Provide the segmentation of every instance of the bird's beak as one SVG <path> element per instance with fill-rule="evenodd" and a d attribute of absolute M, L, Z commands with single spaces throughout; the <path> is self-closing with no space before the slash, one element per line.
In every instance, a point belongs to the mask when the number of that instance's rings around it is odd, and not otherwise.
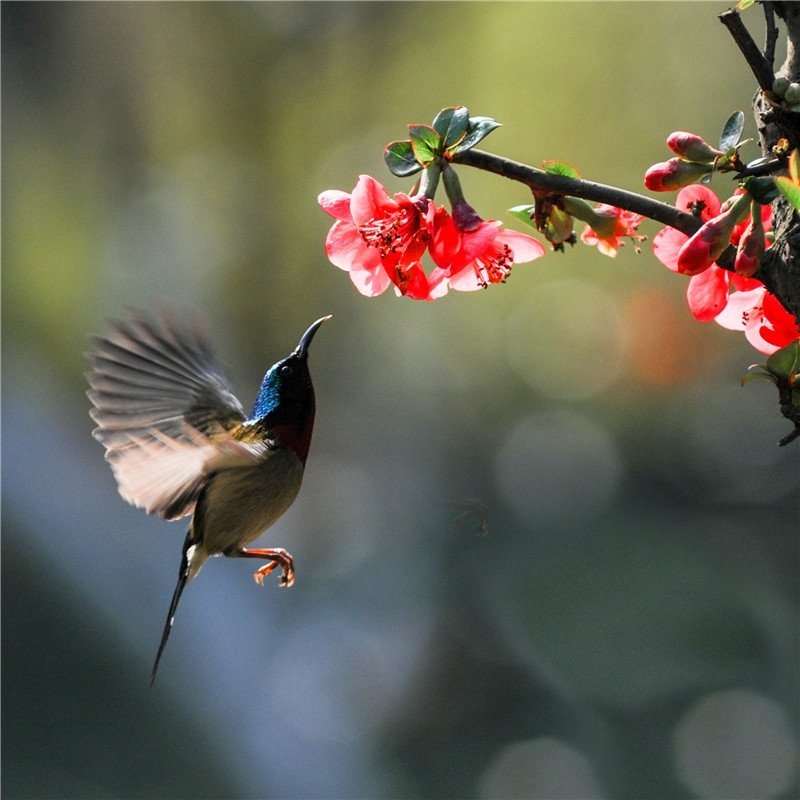
<path fill-rule="evenodd" d="M 319 319 L 312 324 L 303 335 L 294 353 L 302 357 L 307 357 L 309 346 L 316 332 L 322 324 L 322 323 L 331 318 L 332 315 L 328 315 Z"/>

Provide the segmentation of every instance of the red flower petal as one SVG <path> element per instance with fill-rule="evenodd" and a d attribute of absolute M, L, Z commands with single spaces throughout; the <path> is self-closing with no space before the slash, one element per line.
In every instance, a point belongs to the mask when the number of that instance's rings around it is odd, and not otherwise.
<path fill-rule="evenodd" d="M 329 190 L 319 194 L 318 201 L 323 211 L 337 219 L 346 222 L 353 223 L 352 216 L 350 210 L 351 195 L 339 190 Z"/>
<path fill-rule="evenodd" d="M 326 238 L 326 252 L 329 259 L 335 266 L 348 271 L 362 269 L 373 270 L 381 266 L 380 256 L 376 249 L 367 247 L 357 228 L 351 224 L 338 220 L 331 228 Z"/>
<path fill-rule="evenodd" d="M 677 262 L 680 251 L 683 246 L 690 239 L 687 235 L 671 227 L 666 227 L 660 231 L 654 236 L 652 247 L 654 253 L 662 264 L 674 272 L 679 272 Z"/>
<path fill-rule="evenodd" d="M 715 193 L 706 186 L 699 184 L 693 184 L 680 190 L 676 198 L 675 206 L 680 210 L 689 212 L 694 205 L 701 202 L 704 206 L 701 212 L 701 218 L 703 222 L 707 221 L 720 214 L 721 208 L 721 204 L 719 199 Z"/>
<path fill-rule="evenodd" d="M 701 322 L 708 322 L 716 318 L 726 306 L 729 298 L 728 285 L 728 273 L 715 265 L 703 272 L 691 278 L 687 289 L 687 296 L 688 304 L 693 315 Z"/>

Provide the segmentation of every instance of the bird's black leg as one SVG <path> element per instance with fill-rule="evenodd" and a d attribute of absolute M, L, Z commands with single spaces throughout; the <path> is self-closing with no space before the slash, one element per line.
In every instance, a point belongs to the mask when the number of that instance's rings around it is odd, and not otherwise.
<path fill-rule="evenodd" d="M 292 586 L 295 579 L 294 573 L 293 558 L 283 547 L 275 549 L 241 549 L 230 554 L 234 557 L 265 558 L 270 559 L 269 563 L 257 570 L 254 574 L 254 578 L 259 584 L 263 584 L 264 579 L 276 566 L 281 565 L 283 573 L 278 584 L 282 587 Z"/>

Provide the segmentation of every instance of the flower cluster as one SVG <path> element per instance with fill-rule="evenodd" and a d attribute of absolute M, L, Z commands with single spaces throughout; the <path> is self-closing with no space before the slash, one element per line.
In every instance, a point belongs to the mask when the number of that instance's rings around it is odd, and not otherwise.
<path fill-rule="evenodd" d="M 423 193 L 412 196 L 400 193 L 392 198 L 378 181 L 367 175 L 362 175 L 351 194 L 336 190 L 324 191 L 319 197 L 319 205 L 336 220 L 326 239 L 326 253 L 333 264 L 348 272 L 358 291 L 367 296 L 377 296 L 393 284 L 397 294 L 417 299 L 433 300 L 446 294 L 449 287 L 463 291 L 475 290 L 506 279 L 515 263 L 529 262 L 544 255 L 544 247 L 534 237 L 502 228 L 497 220 L 483 221 L 463 199 L 454 205 L 452 215 Z M 426 251 L 434 262 L 434 267 L 428 275 L 420 260 Z"/>
<path fill-rule="evenodd" d="M 333 264 L 347 271 L 357 289 L 364 295 L 377 296 L 393 284 L 397 294 L 415 299 L 433 300 L 446 294 L 449 288 L 468 291 L 505 281 L 515 263 L 529 262 L 544 255 L 544 246 L 531 236 L 502 228 L 497 220 L 484 221 L 464 198 L 460 183 L 450 163 L 454 156 L 473 147 L 500 124 L 488 117 L 471 117 L 464 106 L 444 108 L 429 125 L 408 125 L 409 139 L 390 143 L 384 150 L 384 158 L 391 172 L 400 178 L 423 172 L 415 194 L 398 193 L 392 198 L 378 181 L 363 174 L 351 194 L 335 190 L 323 192 L 319 197 L 320 207 L 336 219 L 326 239 L 327 255 Z M 441 178 L 452 209 L 452 215 L 432 200 Z M 435 264 L 427 274 L 421 260 L 426 251 Z"/>
<path fill-rule="evenodd" d="M 657 258 L 671 270 L 690 276 L 686 297 L 692 314 L 702 322 L 714 320 L 725 328 L 743 331 L 749 342 L 762 353 L 769 354 L 798 339 L 800 332 L 793 317 L 764 286 L 761 282 L 753 278 L 761 255 L 769 244 L 765 231 L 771 230 L 771 207 L 756 202 L 740 190 L 723 206 L 717 196 L 707 187 L 695 185 L 681 189 L 676 200 L 676 206 L 682 210 L 694 210 L 705 224 L 691 237 L 671 227 L 663 228 L 653 239 L 653 250 Z M 714 263 L 730 244 L 738 248 L 733 272 L 719 267 Z"/>

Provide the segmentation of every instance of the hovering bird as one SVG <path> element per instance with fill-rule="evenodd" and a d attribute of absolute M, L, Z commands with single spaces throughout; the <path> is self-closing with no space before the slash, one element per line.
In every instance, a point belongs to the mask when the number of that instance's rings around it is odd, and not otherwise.
<path fill-rule="evenodd" d="M 152 687 L 183 589 L 196 576 L 209 556 L 269 558 L 253 575 L 259 584 L 277 566 L 282 567 L 280 586 L 291 586 L 294 581 L 293 558 L 283 549 L 245 549 L 289 508 L 299 492 L 310 445 L 315 413 L 315 397 L 308 366 L 308 346 L 327 316 L 312 323 L 293 352 L 267 370 L 251 414 L 247 416 L 213 355 L 206 336 L 196 321 L 179 321 L 175 312 L 163 308 L 156 317 L 134 309 L 125 320 L 111 320 L 109 335 L 91 337 L 95 352 L 87 356 L 93 369 L 87 374 L 92 418 L 98 424 L 92 435 L 103 444 L 122 497 L 129 503 L 170 521 L 193 514 L 183 547 L 179 574 L 149 682 Z"/>

